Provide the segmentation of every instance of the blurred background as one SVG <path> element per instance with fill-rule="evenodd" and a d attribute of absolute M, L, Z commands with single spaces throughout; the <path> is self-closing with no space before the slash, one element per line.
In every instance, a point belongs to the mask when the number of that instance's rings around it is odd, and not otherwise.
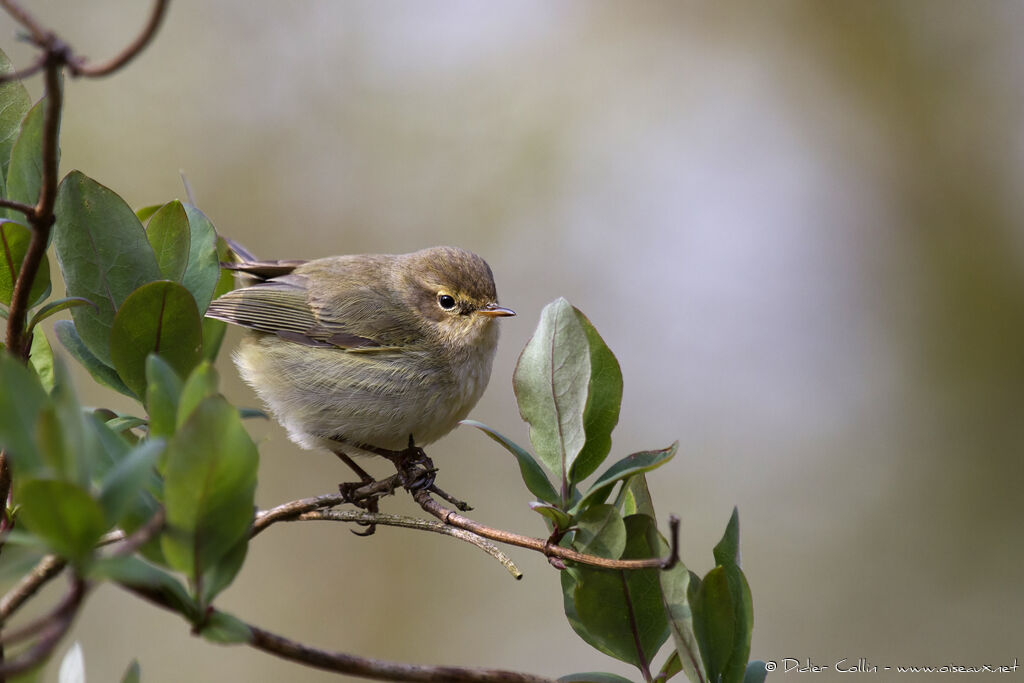
<path fill-rule="evenodd" d="M 409 251 L 435 244 L 458 244 L 484 255 L 494 270 L 502 302 L 520 313 L 505 321 L 491 385 L 472 416 L 527 444 L 511 390 L 512 367 L 547 301 L 564 295 L 589 316 L 621 361 L 626 391 L 613 456 L 680 441 L 680 454 L 651 480 L 658 512 L 683 518 L 683 560 L 703 575 L 734 505 L 741 511 L 743 562 L 755 598 L 754 658 L 829 666 L 815 680 L 834 679 L 837 660 L 880 665 L 1002 665 L 1024 656 L 1024 503 L 1024 198 L 1020 185 L 1024 163 L 1024 4 L 983 0 L 711 2 L 265 2 L 176 0 L 154 44 L 124 72 L 101 81 L 68 81 L 61 173 L 78 167 L 138 207 L 183 196 L 180 168 L 216 227 L 267 258 L 311 258 L 344 253 Z M 635 674 L 574 636 L 564 618 L 557 574 L 538 555 L 510 548 L 526 577 L 518 583 L 478 550 L 449 539 L 386 528 L 363 540 L 338 523 L 276 525 L 252 544 L 247 565 L 220 605 L 253 623 L 318 647 L 407 662 L 502 667 L 555 676 L 588 669 Z M 191 637 L 183 621 L 111 588 L 96 591 L 76 625 L 90 681 L 113 681 L 138 656 L 144 681 L 329 681 L 339 677 L 298 667 L 244 647 L 218 647 Z M 482 435 L 463 427 L 431 448 L 443 487 L 473 502 L 479 521 L 533 535 L 545 534 L 510 456 Z M 261 444 L 260 507 L 334 490 L 349 474 L 331 455 L 299 451 L 275 423 L 249 422 Z M 119 51 L 144 23 L 148 2 L 45 0 L 30 6 L 81 54 L 100 59 Z M 220 367 L 226 395 L 237 404 L 256 404 L 224 353 Z M 3 15 L 0 44 L 22 66 L 32 59 Z M 129 409 L 114 395 L 94 392 L 80 373 L 87 401 Z M 384 509 L 412 514 L 417 508 L 399 494 Z"/>

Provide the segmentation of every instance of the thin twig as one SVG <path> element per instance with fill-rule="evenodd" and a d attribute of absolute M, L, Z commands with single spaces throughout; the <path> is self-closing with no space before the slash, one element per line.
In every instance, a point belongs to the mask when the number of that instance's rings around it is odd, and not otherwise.
<path fill-rule="evenodd" d="M 156 0 L 147 23 L 140 34 L 119 54 L 105 62 L 96 65 L 70 64 L 72 74 L 77 76 L 100 77 L 109 75 L 117 71 L 138 55 L 148 44 L 158 29 L 166 12 L 170 0 Z"/>
<path fill-rule="evenodd" d="M 522 673 L 508 671 L 440 666 L 421 666 L 376 660 L 343 653 L 331 652 L 310 647 L 250 625 L 253 636 L 249 644 L 255 648 L 285 659 L 298 662 L 322 669 L 377 680 L 461 683 L 465 682 L 484 683 L 555 683 L 553 679 Z"/>
<path fill-rule="evenodd" d="M 541 552 L 547 556 L 608 569 L 630 569 L 665 568 L 673 566 L 678 556 L 678 550 L 674 544 L 672 552 L 668 558 L 656 558 L 637 560 L 616 560 L 584 554 L 571 549 L 549 543 L 545 540 L 521 535 L 487 526 L 465 517 L 435 501 L 426 490 L 413 491 L 413 498 L 425 511 L 446 523 L 472 532 L 489 539 Z"/>
<path fill-rule="evenodd" d="M 30 218 L 35 214 L 35 207 L 27 204 L 4 198 L 0 198 L 0 207 L 3 207 L 15 210 L 25 215 Z"/>
<path fill-rule="evenodd" d="M 44 53 L 36 62 L 20 71 L 15 71 L 8 73 L 0 74 L 0 83 L 20 81 L 35 75 L 45 67 L 47 55 Z"/>
<path fill-rule="evenodd" d="M 40 47 L 44 47 L 50 35 L 48 31 L 39 24 L 35 20 L 28 12 L 17 3 L 12 0 L 0 0 L 0 3 L 15 20 L 28 30 L 34 44 Z"/>
<path fill-rule="evenodd" d="M 48 48 L 46 64 L 46 105 L 41 143 L 42 168 L 40 190 L 37 204 L 28 218 L 32 226 L 32 234 L 13 290 L 7 325 L 6 345 L 8 352 L 27 360 L 30 339 L 25 334 L 25 324 L 29 303 L 28 299 L 32 285 L 44 257 L 54 219 L 53 210 L 57 185 L 58 143 L 60 117 L 63 100 L 61 89 L 60 75 L 66 51 L 53 38 Z M 5 0 L 5 6 L 12 5 L 11 0 Z"/>
<path fill-rule="evenodd" d="M 149 520 L 130 535 L 124 536 L 122 531 L 121 537 L 112 542 L 124 542 L 112 552 L 114 556 L 124 556 L 131 555 L 139 548 L 163 530 L 166 522 L 166 515 L 165 510 L 161 505 Z"/>
<path fill-rule="evenodd" d="M 498 547 L 476 534 L 441 522 L 414 517 L 382 513 L 373 513 L 360 510 L 313 510 L 294 517 L 287 518 L 282 521 L 336 521 L 399 527 L 433 532 L 463 540 L 479 548 L 499 561 L 516 580 L 522 579 L 523 574 L 508 556 L 503 553 Z"/>
<path fill-rule="evenodd" d="M 41 635 L 34 645 L 16 658 L 0 664 L 0 677 L 5 677 L 31 669 L 47 659 L 70 627 L 82 603 L 87 587 L 86 581 L 76 577 L 68 594 L 55 611 L 54 609 L 38 630 Z"/>
<path fill-rule="evenodd" d="M 67 562 L 55 555 L 48 555 L 43 558 L 8 591 L 0 600 L 0 625 L 4 622 L 44 585 L 62 571 Z"/>

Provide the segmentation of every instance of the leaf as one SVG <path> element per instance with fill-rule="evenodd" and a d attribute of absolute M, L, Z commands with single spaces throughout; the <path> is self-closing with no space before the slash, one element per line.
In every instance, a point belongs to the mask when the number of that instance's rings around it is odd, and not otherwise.
<path fill-rule="evenodd" d="M 187 266 L 181 282 L 193 295 L 199 312 L 204 315 L 209 305 L 221 274 L 217 249 L 217 236 L 213 225 L 205 215 L 196 207 L 186 204 L 184 208 L 187 214 L 190 231 L 190 246 Z"/>
<path fill-rule="evenodd" d="M 23 225 L 12 221 L 0 220 L 0 303 L 9 306 L 12 300 L 15 285 L 31 240 L 31 230 Z M 28 304 L 32 305 L 44 296 L 50 285 L 49 260 L 44 256 L 40 263 L 28 297 Z"/>
<path fill-rule="evenodd" d="M 631 475 L 623 487 L 621 495 L 622 501 L 622 512 L 624 516 L 635 514 L 645 514 L 653 519 L 657 519 L 651 496 L 647 484 L 645 472 Z"/>
<path fill-rule="evenodd" d="M 130 586 L 136 586 L 157 589 L 167 600 L 167 605 L 190 621 L 195 622 L 202 612 L 176 577 L 132 555 L 97 558 L 89 567 L 87 576 L 92 580 L 107 580 Z"/>
<path fill-rule="evenodd" d="M 463 420 L 460 424 L 476 427 L 502 446 L 517 458 L 523 480 L 530 492 L 542 501 L 554 505 L 559 502 L 559 496 L 540 465 L 529 452 L 503 435 L 486 425 L 474 420 Z"/>
<path fill-rule="evenodd" d="M 677 651 L 673 651 L 663 665 L 660 670 L 656 680 L 667 681 L 682 671 L 682 667 L 679 655 Z M 690 678 L 691 681 L 696 681 L 699 683 L 705 680 L 700 678 Z"/>
<path fill-rule="evenodd" d="M 154 204 L 136 210 L 136 215 L 140 222 L 144 223 L 155 214 L 159 210 L 167 204 Z"/>
<path fill-rule="evenodd" d="M 690 573 L 680 561 L 671 569 L 662 571 L 659 577 L 663 603 L 672 635 L 679 667 L 691 681 L 704 681 L 708 680 L 694 627 L 693 614 L 688 595 Z M 669 549 L 667 544 L 659 537 L 660 555 L 666 555 Z"/>
<path fill-rule="evenodd" d="M 38 203 L 42 174 L 42 140 L 47 101 L 45 96 L 29 110 L 21 123 L 20 132 L 11 149 L 10 162 L 6 176 L 6 185 L 7 197 L 12 200 L 33 206 Z M 19 213 L 10 215 L 22 215 Z"/>
<path fill-rule="evenodd" d="M 618 419 L 618 404 L 621 398 L 621 373 L 615 382 L 617 364 L 606 349 L 586 317 L 561 297 L 544 308 L 537 329 L 519 357 L 514 374 L 513 382 L 522 418 L 530 424 L 530 438 L 538 458 L 553 472 L 559 474 L 564 505 L 569 486 L 583 477 L 578 474 L 597 467 L 610 450 L 610 433 Z M 583 457 L 582 468 L 574 471 L 575 460 Z M 595 408 L 587 409 L 592 401 Z"/>
<path fill-rule="evenodd" d="M 45 334 L 41 331 L 37 331 L 33 333 L 30 351 L 30 364 L 44 389 L 49 393 L 53 390 L 55 381 L 54 368 L 54 358 L 52 350 Z"/>
<path fill-rule="evenodd" d="M 6 179 L 10 162 L 12 148 L 21 128 L 22 122 L 31 105 L 31 101 L 27 91 L 21 81 L 7 81 L 0 84 L 0 173 L 1 179 Z M 0 74 L 14 73 L 14 69 L 7 56 L 0 50 Z"/>
<path fill-rule="evenodd" d="M 555 528 L 564 531 L 569 529 L 573 524 L 573 518 L 559 508 L 550 504 L 539 502 L 529 502 L 529 507 L 543 516 L 552 522 Z"/>
<path fill-rule="evenodd" d="M 723 536 L 714 549 L 714 555 L 717 565 L 724 566 L 740 566 L 739 533 L 739 525 L 738 508 L 734 507 L 733 511 Z"/>
<path fill-rule="evenodd" d="M 583 639 L 597 649 L 615 658 L 639 667 L 643 661 L 648 664 L 670 634 L 662 603 L 657 569 L 622 571 L 610 571 L 576 567 L 568 583 L 563 577 L 563 590 L 571 587 L 573 607 L 572 614 L 567 610 L 570 624 Z M 627 538 L 623 559 L 635 559 L 655 557 L 658 549 L 650 546 L 648 534 L 654 521 L 642 514 L 624 518 Z"/>
<path fill-rule="evenodd" d="M 178 427 L 184 424 L 203 400 L 209 397 L 218 395 L 218 376 L 216 371 L 209 362 L 204 361 L 189 375 L 181 390 L 176 418 L 176 423 Z"/>
<path fill-rule="evenodd" d="M 140 671 L 140 666 L 137 660 L 133 659 L 126 670 L 121 679 L 121 683 L 140 683 L 141 672 Z"/>
<path fill-rule="evenodd" d="M 128 509 L 133 500 L 145 492 L 145 485 L 154 475 L 156 462 L 166 445 L 162 439 L 151 439 L 141 443 L 130 451 L 128 455 L 113 466 L 105 475 L 101 484 L 99 501 L 109 527 L 117 524 Z"/>
<path fill-rule="evenodd" d="M 73 321 L 59 320 L 54 325 L 54 330 L 58 339 L 72 357 L 76 359 L 89 373 L 96 382 L 134 399 L 138 397 L 127 387 L 113 368 L 105 364 L 93 355 L 79 335 Z"/>
<path fill-rule="evenodd" d="M 583 418 L 587 439 L 585 447 L 573 463 L 569 473 L 570 482 L 580 482 L 594 472 L 604 461 L 611 449 L 611 434 L 618 421 L 623 389 L 623 379 L 618 361 L 587 317 L 577 309 L 574 310 L 587 336 L 591 366 L 588 399 Z"/>
<path fill-rule="evenodd" d="M 35 441 L 35 426 L 42 410 L 51 403 L 38 378 L 8 353 L 0 353 L 0 398 L 0 447 L 7 450 L 14 472 L 15 480 L 36 475 L 44 467 Z"/>
<path fill-rule="evenodd" d="M 164 473 L 164 501 L 167 517 L 167 527 L 161 538 L 163 551 L 171 567 L 185 573 L 194 584 L 198 595 L 204 595 L 201 576 L 228 554 L 243 537 L 247 537 L 254 512 L 254 495 L 258 457 L 255 446 L 244 429 L 236 410 L 220 396 L 205 398 L 169 442 Z"/>
<path fill-rule="evenodd" d="M 588 672 L 584 673 L 580 673 L 563 676 L 557 679 L 558 683 L 632 683 L 627 679 L 618 675 L 610 673 L 598 672 Z"/>
<path fill-rule="evenodd" d="M 172 367 L 164 360 L 152 353 L 146 361 L 147 390 L 145 403 L 150 417 L 149 426 L 151 436 L 172 436 L 176 430 L 178 405 L 183 383 Z"/>
<path fill-rule="evenodd" d="M 140 426 L 147 425 L 146 419 L 133 416 L 119 416 L 106 421 L 106 427 L 113 432 L 118 433 L 122 433 Z"/>
<path fill-rule="evenodd" d="M 190 238 L 189 220 L 184 208 L 179 201 L 175 200 L 166 204 L 157 211 L 153 215 L 146 229 L 146 236 L 154 252 L 158 266 L 164 278 L 176 282 L 181 282 L 189 261 Z"/>
<path fill-rule="evenodd" d="M 130 295 L 142 285 L 161 279 L 160 271 L 141 224 L 128 205 L 115 193 L 77 171 L 72 171 L 61 183 L 56 196 L 54 236 L 56 252 L 67 287 L 67 295 L 86 298 L 96 304 L 96 308 L 82 307 L 70 309 L 77 331 L 91 354 L 108 366 L 112 365 L 110 346 L 110 334 L 116 312 Z"/>
<path fill-rule="evenodd" d="M 33 316 L 28 325 L 28 329 L 31 330 L 40 322 L 53 315 L 61 311 L 78 306 L 87 305 L 96 307 L 91 301 L 80 297 L 63 297 L 49 302 L 38 310 Z"/>
<path fill-rule="evenodd" d="M 204 358 L 212 362 L 216 360 L 227 329 L 227 324 L 213 318 L 203 317 Z M 222 268 L 212 297 L 215 299 L 234 289 L 234 279 L 232 271 Z M 217 245 L 219 261 L 228 261 L 230 257 L 230 250 L 223 238 L 218 237 Z"/>
<path fill-rule="evenodd" d="M 768 673 L 765 662 L 761 660 L 754 660 L 747 665 L 742 683 L 764 683 Z"/>
<path fill-rule="evenodd" d="M 98 504 L 86 491 L 71 482 L 45 479 L 33 479 L 22 483 L 20 490 L 20 506 L 18 518 L 28 529 L 45 540 L 55 553 L 80 566 L 90 555 L 96 542 L 106 529 L 103 513 Z"/>
<path fill-rule="evenodd" d="M 608 468 L 594 483 L 590 489 L 583 497 L 569 512 L 575 512 L 604 501 L 616 483 L 634 475 L 652 470 L 669 461 L 676 453 L 678 446 L 677 442 L 664 449 L 652 451 L 642 451 L 626 456 Z"/>
<path fill-rule="evenodd" d="M 724 683 L 742 683 L 749 655 L 753 621 L 752 600 L 749 587 L 741 569 L 735 565 L 717 566 L 707 573 L 699 587 L 692 603 L 694 626 L 709 680 L 720 680 Z"/>
<path fill-rule="evenodd" d="M 247 554 L 248 542 L 251 534 L 247 531 L 221 559 L 204 572 L 202 579 L 203 594 L 199 597 L 202 604 L 210 604 L 216 596 L 230 585 L 242 567 Z"/>
<path fill-rule="evenodd" d="M 58 674 L 58 683 L 86 683 L 84 657 L 80 643 L 76 640 L 65 654 L 61 661 Z"/>
<path fill-rule="evenodd" d="M 201 630 L 200 635 L 210 641 L 223 644 L 246 643 L 253 641 L 253 634 L 251 628 L 239 619 L 220 610 L 214 610 Z"/>
<path fill-rule="evenodd" d="M 576 521 L 577 528 L 573 542 L 573 546 L 581 552 L 611 559 L 619 559 L 625 549 L 626 543 L 626 528 L 622 518 L 613 506 L 601 504 L 593 506 L 582 513 Z"/>
<path fill-rule="evenodd" d="M 181 376 L 187 376 L 201 359 L 202 334 L 200 317 L 191 294 L 179 284 L 164 280 L 143 285 L 126 299 L 116 314 L 110 336 L 110 353 L 116 369 L 126 385 L 138 396 L 146 396 L 146 357 L 152 353 L 159 355 Z"/>

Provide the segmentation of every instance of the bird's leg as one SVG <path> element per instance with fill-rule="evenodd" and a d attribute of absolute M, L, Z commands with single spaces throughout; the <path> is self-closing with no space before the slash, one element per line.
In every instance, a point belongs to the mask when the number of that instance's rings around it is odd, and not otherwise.
<path fill-rule="evenodd" d="M 373 513 L 379 512 L 379 494 L 357 500 L 352 496 L 355 491 L 367 485 L 375 482 L 374 478 L 362 468 L 349 456 L 337 447 L 331 451 L 355 472 L 361 479 L 357 482 L 347 482 L 339 484 L 339 491 L 346 501 Z M 352 531 L 356 536 L 371 536 L 375 531 L 376 525 L 371 523 L 359 523 L 366 528 L 364 532 Z"/>

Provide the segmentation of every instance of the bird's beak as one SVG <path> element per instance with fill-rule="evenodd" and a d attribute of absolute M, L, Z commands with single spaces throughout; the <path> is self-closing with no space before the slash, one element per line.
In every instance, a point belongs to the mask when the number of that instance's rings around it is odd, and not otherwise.
<path fill-rule="evenodd" d="M 491 303 L 475 311 L 477 315 L 482 315 L 488 317 L 507 317 L 516 315 L 515 311 L 508 308 L 502 307 L 496 304 Z"/>

